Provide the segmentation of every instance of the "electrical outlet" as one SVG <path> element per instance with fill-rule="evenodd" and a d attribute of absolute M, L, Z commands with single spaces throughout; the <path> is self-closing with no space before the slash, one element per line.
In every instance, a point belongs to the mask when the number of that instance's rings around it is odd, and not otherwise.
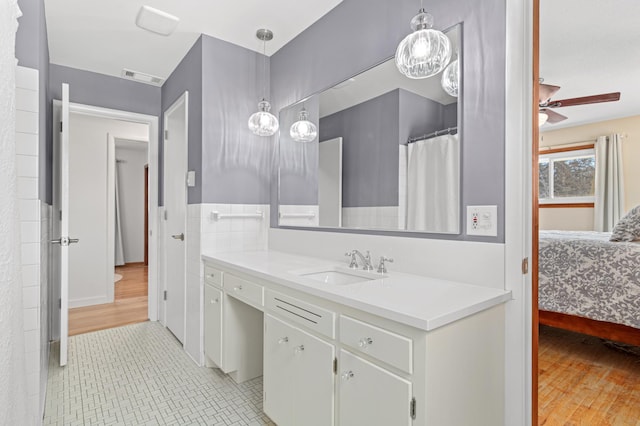
<path fill-rule="evenodd" d="M 483 236 L 497 236 L 497 206 L 467 206 L 467 228 L 466 235 Z"/>

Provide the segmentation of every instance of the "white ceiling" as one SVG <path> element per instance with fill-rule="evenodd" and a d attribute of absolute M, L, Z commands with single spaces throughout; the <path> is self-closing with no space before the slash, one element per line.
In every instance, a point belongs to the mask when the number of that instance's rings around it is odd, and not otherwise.
<path fill-rule="evenodd" d="M 540 33 L 540 75 L 547 84 L 562 86 L 560 90 L 552 99 L 562 99 L 621 91 L 621 100 L 616 102 L 553 109 L 570 118 L 557 124 L 544 124 L 542 131 L 640 114 L 640 28 L 638 18 L 640 14 L 640 1 L 632 0 L 541 0 Z"/>
<path fill-rule="evenodd" d="M 123 67 L 167 79 L 201 33 L 215 37 L 262 53 L 263 45 L 255 36 L 256 29 L 267 28 L 274 32 L 274 39 L 266 44 L 267 55 L 271 55 L 340 3 L 343 0 L 316 0 L 312 1 L 286 0 L 265 1 L 261 0 L 45 0 L 45 6 L 50 58 L 51 63 L 114 76 L 121 76 Z M 179 17 L 180 21 L 175 32 L 167 37 L 148 32 L 137 27 L 134 22 L 141 5 L 147 5 Z"/>

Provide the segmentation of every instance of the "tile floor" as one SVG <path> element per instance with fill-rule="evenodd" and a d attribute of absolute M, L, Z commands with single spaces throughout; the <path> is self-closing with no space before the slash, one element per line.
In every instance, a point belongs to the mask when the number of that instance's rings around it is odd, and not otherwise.
<path fill-rule="evenodd" d="M 274 425 L 262 412 L 262 377 L 238 385 L 218 370 L 199 367 L 190 359 L 170 332 L 157 322 L 146 322 L 70 337 L 69 342 L 69 364 L 62 369 L 53 349 L 50 361 L 44 425 L 244 425 Z"/>

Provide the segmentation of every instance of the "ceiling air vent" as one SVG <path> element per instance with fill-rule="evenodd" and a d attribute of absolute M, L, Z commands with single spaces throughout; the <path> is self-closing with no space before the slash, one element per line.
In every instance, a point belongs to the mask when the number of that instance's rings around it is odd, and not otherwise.
<path fill-rule="evenodd" d="M 164 79 L 159 77 L 144 73 L 127 69 L 123 69 L 122 74 L 123 78 L 139 82 L 156 86 L 160 86 L 164 83 Z"/>

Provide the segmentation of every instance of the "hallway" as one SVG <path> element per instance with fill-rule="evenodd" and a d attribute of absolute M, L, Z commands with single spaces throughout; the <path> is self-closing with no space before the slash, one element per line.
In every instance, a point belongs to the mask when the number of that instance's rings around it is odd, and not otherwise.
<path fill-rule="evenodd" d="M 225 425 L 272 425 L 262 412 L 262 377 L 238 385 L 219 370 L 199 367 L 194 363 L 167 329 L 157 322 L 146 322 L 138 324 L 74 336 L 69 339 L 69 365 L 60 368 L 53 349 L 50 360 L 44 425 Z"/>
<path fill-rule="evenodd" d="M 148 267 L 137 263 L 116 267 L 116 274 L 122 275 L 122 279 L 115 284 L 115 299 L 114 303 L 105 304 L 69 309 L 69 336 L 142 322 L 148 320 Z"/>

